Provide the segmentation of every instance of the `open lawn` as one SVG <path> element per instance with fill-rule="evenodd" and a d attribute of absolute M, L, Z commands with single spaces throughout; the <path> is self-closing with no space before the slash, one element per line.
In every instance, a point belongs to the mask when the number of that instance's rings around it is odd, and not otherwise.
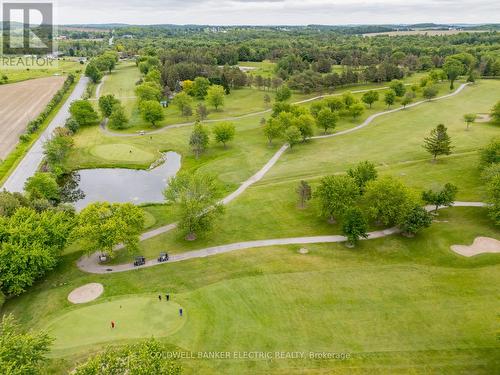
<path fill-rule="evenodd" d="M 72 265 L 80 253 L 68 252 L 58 270 L 23 296 L 7 302 L 4 312 L 12 312 L 26 325 L 39 328 L 53 325 L 57 346 L 52 352 L 54 370 L 70 368 L 74 360 L 100 348 L 99 344 L 110 339 L 133 340 L 144 332 L 155 335 L 178 350 L 196 353 L 200 351 L 293 351 L 350 353 L 347 360 L 286 359 L 260 360 L 181 360 L 187 374 L 254 373 L 286 374 L 326 371 L 345 371 L 360 373 L 461 373 L 492 374 L 498 366 L 498 301 L 491 297 L 500 293 L 500 265 L 498 256 L 489 254 L 469 259 L 461 257 L 450 251 L 450 245 L 471 243 L 476 236 L 497 236 L 498 232 L 479 208 L 452 208 L 440 212 L 440 222 L 413 239 L 397 236 L 363 243 L 352 251 L 339 244 L 309 246 L 309 255 L 299 255 L 297 246 L 260 249 L 173 264 L 121 274 L 89 275 L 81 273 Z M 106 288 L 101 298 L 87 306 L 72 306 L 65 298 L 72 289 L 88 282 L 101 282 Z M 163 319 L 164 327 L 158 328 L 158 316 L 174 320 L 173 311 L 158 301 L 156 295 L 169 291 L 174 302 L 183 307 L 187 315 L 183 326 L 171 325 Z M 110 332 L 109 319 L 116 319 L 119 329 L 127 327 L 126 332 Z M 87 333 L 79 341 L 70 338 L 82 332 L 81 324 L 87 324 Z"/>

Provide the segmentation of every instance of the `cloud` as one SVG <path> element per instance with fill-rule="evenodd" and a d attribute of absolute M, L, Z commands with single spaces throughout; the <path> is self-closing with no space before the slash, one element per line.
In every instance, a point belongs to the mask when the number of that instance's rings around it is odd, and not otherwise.
<path fill-rule="evenodd" d="M 162 23 L 185 24 L 245 24 L 249 25 L 282 24 L 365 24 L 435 22 L 485 23 L 498 22 L 500 11 L 500 2 L 481 0 L 376 0 L 372 1 L 362 0 L 155 0 L 58 0 L 59 23 L 105 23 L 118 22 L 136 24 L 157 24 Z"/>

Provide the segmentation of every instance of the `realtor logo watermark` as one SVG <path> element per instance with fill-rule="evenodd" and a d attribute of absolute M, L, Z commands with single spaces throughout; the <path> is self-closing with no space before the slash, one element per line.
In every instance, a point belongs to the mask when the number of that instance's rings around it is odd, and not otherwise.
<path fill-rule="evenodd" d="M 23 69 L 31 69 L 52 67 L 57 63 L 56 56 L 57 58 L 54 18 L 54 2 L 27 2 L 5 1 L 0 0 L 2 12 L 0 62 L 0 68 Z"/>

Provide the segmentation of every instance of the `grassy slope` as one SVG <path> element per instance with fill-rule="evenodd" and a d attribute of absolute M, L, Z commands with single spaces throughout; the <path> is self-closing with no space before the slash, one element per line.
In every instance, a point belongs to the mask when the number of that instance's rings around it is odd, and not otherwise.
<path fill-rule="evenodd" d="M 74 288 L 88 282 L 103 282 L 106 294 L 96 303 L 98 309 L 108 310 L 110 306 L 97 304 L 136 294 L 148 297 L 157 304 L 155 293 L 172 292 L 174 300 L 185 308 L 187 321 L 181 330 L 165 338 L 166 342 L 189 351 L 319 351 L 351 353 L 352 359 L 345 361 L 284 360 L 267 361 L 182 361 L 188 373 L 320 373 L 320 368 L 330 368 L 345 372 L 386 373 L 491 373 L 499 363 L 495 353 L 499 347 L 496 338 L 498 301 L 490 297 L 500 293 L 500 264 L 496 255 L 485 255 L 471 259 L 462 258 L 449 251 L 450 244 L 470 244 L 476 236 L 497 236 L 498 232 L 485 217 L 483 209 L 456 208 L 443 211 L 439 222 L 413 240 L 397 236 L 363 243 L 355 250 L 349 250 L 340 245 L 311 245 L 309 255 L 299 255 L 297 246 L 252 250 L 121 274 L 107 275 L 85 275 L 69 264 L 78 257 L 78 253 L 67 254 L 63 265 L 42 283 L 23 296 L 7 302 L 4 312 L 13 312 L 28 326 L 40 328 L 70 312 L 85 311 L 68 303 L 65 296 Z M 90 350 L 98 350 L 99 346 L 83 346 L 57 350 L 52 355 L 68 359 L 56 362 L 58 370 Z M 59 333 L 63 341 L 76 328 L 69 323 L 68 331 Z M 99 330 L 91 329 L 93 336 L 99 339 Z M 129 337 L 136 336 L 133 329 Z"/>

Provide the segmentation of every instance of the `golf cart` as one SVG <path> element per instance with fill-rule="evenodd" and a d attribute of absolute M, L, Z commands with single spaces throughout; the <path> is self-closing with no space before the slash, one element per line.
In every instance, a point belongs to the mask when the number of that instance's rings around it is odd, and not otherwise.
<path fill-rule="evenodd" d="M 141 256 L 139 256 L 135 258 L 134 266 L 137 267 L 145 265 L 146 261 L 145 257 Z"/>
<path fill-rule="evenodd" d="M 108 259 L 106 254 L 102 254 L 98 256 L 99 263 L 103 263 L 107 262 Z"/>
<path fill-rule="evenodd" d="M 160 255 L 158 259 L 158 263 L 163 263 L 168 261 L 169 259 L 169 255 L 166 253 L 160 253 Z"/>

